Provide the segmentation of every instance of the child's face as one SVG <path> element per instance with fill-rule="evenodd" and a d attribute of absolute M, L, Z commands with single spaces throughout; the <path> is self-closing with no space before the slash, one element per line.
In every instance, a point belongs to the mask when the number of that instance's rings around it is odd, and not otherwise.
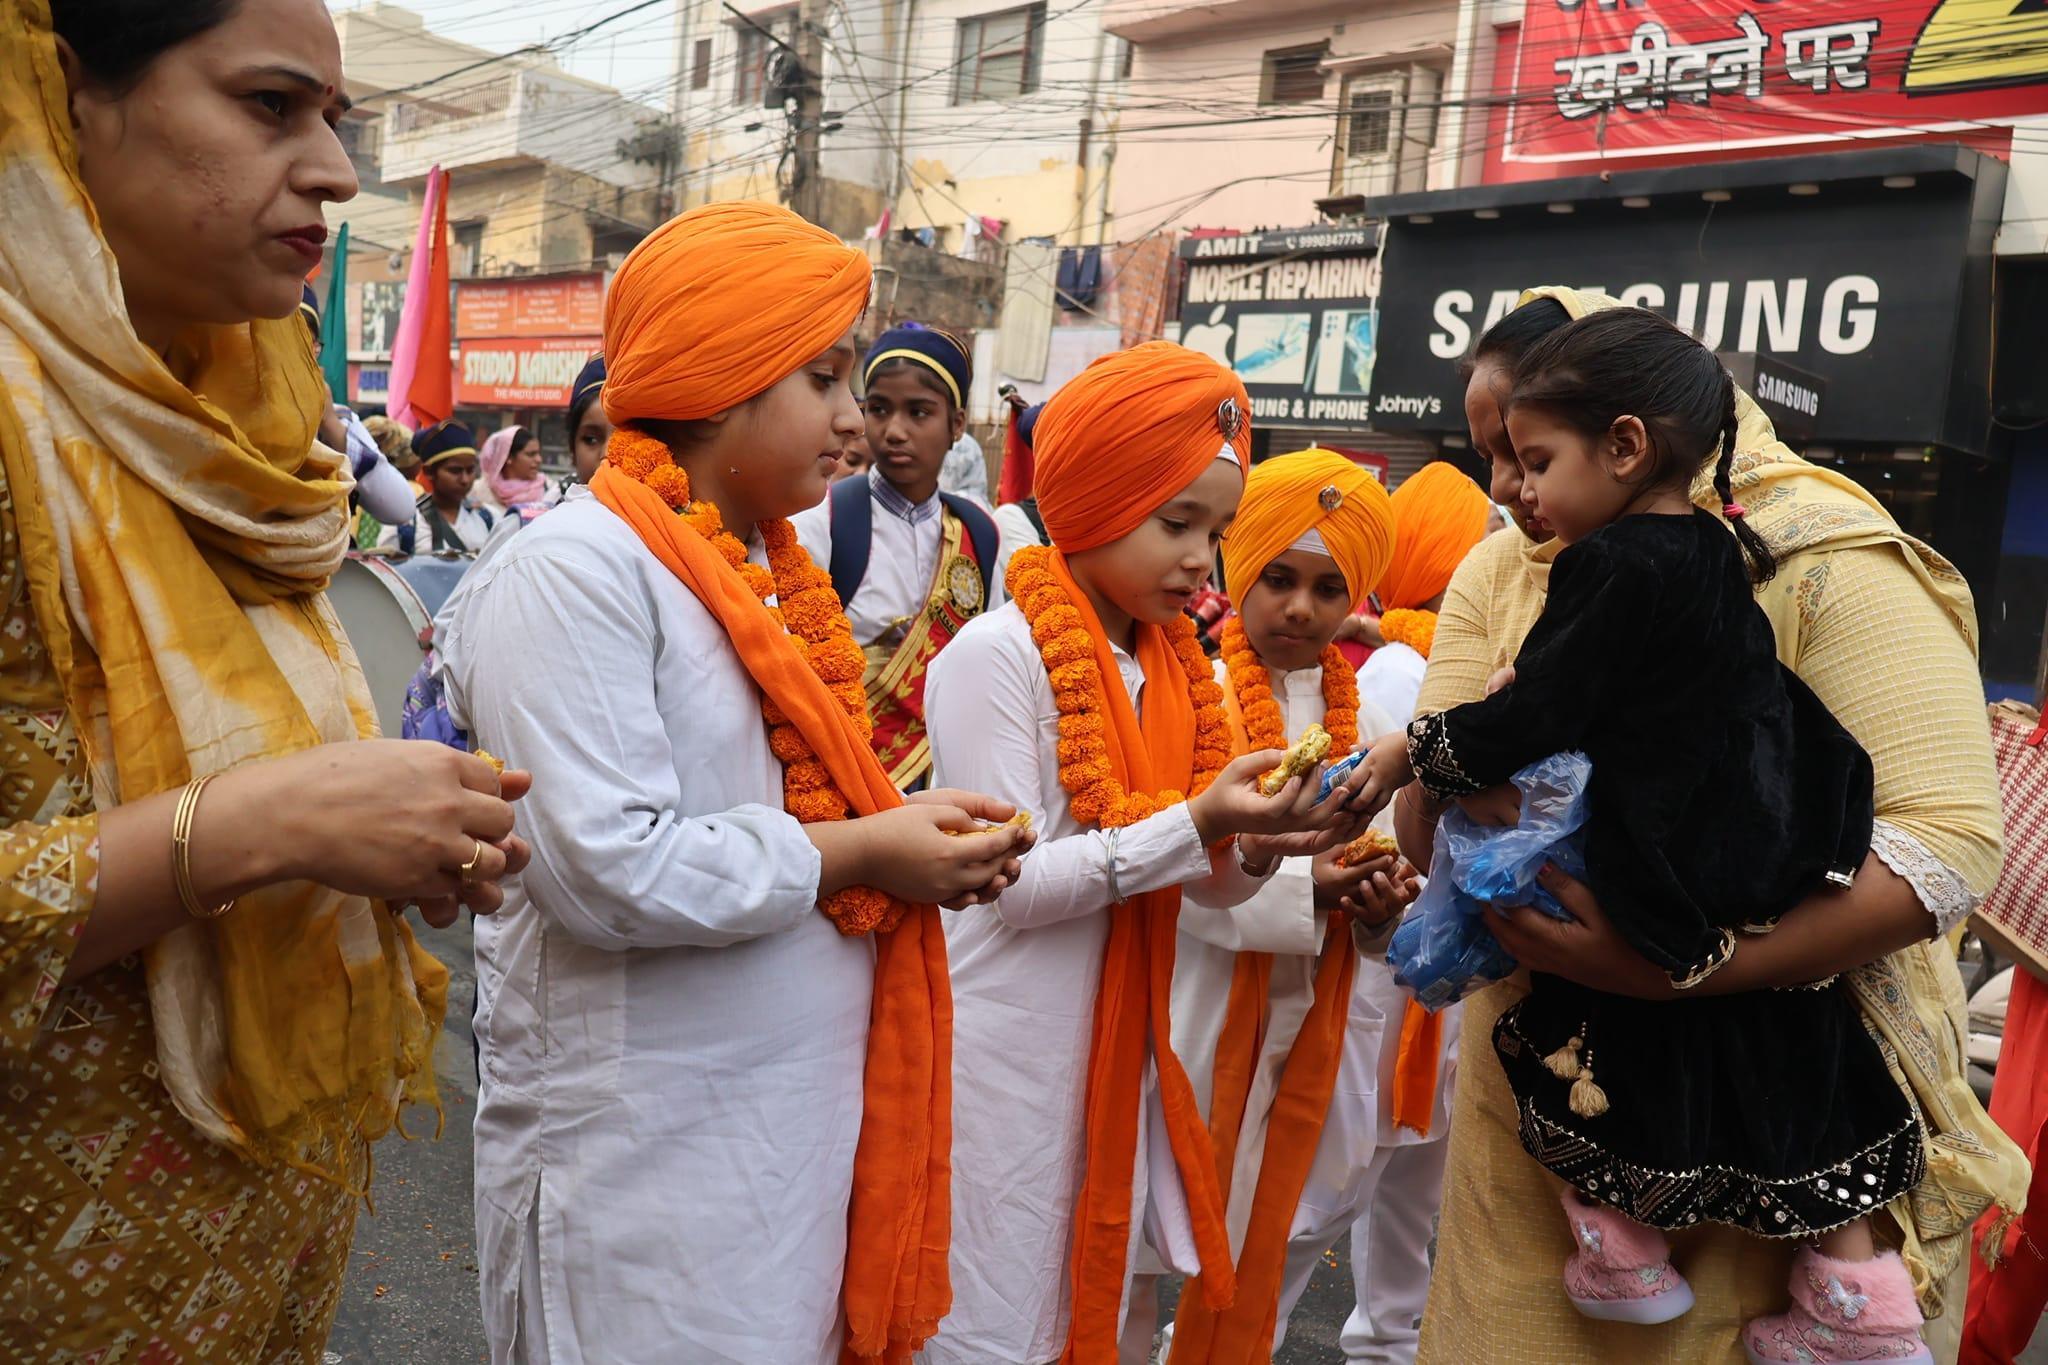
<path fill-rule="evenodd" d="M 844 479 L 861 476 L 873 463 L 873 457 L 865 434 L 850 440 L 841 453 L 840 467 L 832 474 L 832 481 L 836 483 Z"/>
<path fill-rule="evenodd" d="M 429 472 L 434 499 L 443 506 L 452 507 L 461 504 L 468 496 L 477 476 L 478 464 L 474 456 L 456 456 L 433 466 Z"/>
<path fill-rule="evenodd" d="M 1287 672 L 1316 664 L 1348 614 L 1353 601 L 1344 576 L 1331 558 L 1305 550 L 1290 549 L 1272 560 L 1244 593 L 1237 607 L 1249 641 L 1264 665 Z"/>
<path fill-rule="evenodd" d="M 588 484 L 604 460 L 612 428 L 600 401 L 592 401 L 587 407 L 577 426 L 572 443 L 572 456 L 578 482 Z"/>
<path fill-rule="evenodd" d="M 876 466 L 887 480 L 915 500 L 927 499 L 936 488 L 947 451 L 958 441 L 965 418 L 946 396 L 933 391 L 916 369 L 904 365 L 878 375 L 868 389 L 864 401 L 866 439 Z"/>
<path fill-rule="evenodd" d="M 1139 623 L 1167 625 L 1187 607 L 1212 570 L 1216 550 L 1237 509 L 1244 485 L 1243 475 L 1235 464 L 1221 459 L 1211 461 L 1201 475 L 1148 517 L 1141 526 L 1115 541 L 1068 557 L 1075 576 Z"/>
<path fill-rule="evenodd" d="M 848 384 L 855 363 L 851 332 L 728 417 L 710 457 L 725 460 L 733 472 L 724 479 L 729 498 L 757 519 L 789 517 L 817 504 L 824 497 L 847 442 L 862 432 L 862 414 Z"/>
<path fill-rule="evenodd" d="M 1593 439 L 1542 409 L 1518 404 L 1507 413 L 1507 428 L 1521 476 L 1520 500 L 1535 521 L 1546 525 L 1564 545 L 1570 545 L 1618 519 L 1640 491 L 1622 480 L 1611 435 Z"/>

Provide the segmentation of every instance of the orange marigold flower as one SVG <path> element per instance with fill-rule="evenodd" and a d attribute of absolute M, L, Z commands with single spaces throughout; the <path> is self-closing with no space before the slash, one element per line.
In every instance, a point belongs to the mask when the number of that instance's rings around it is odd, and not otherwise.
<path fill-rule="evenodd" d="M 1269 672 L 1253 650 L 1240 618 L 1233 617 L 1224 627 L 1220 644 L 1228 678 L 1252 749 L 1287 748 L 1284 714 L 1273 694 Z M 1355 675 L 1334 643 L 1320 655 L 1325 712 L 1322 724 L 1331 735 L 1333 752 L 1350 752 L 1358 740 L 1358 694 Z"/>
<path fill-rule="evenodd" d="M 1437 612 L 1409 609 L 1396 609 L 1385 613 L 1380 619 L 1381 636 L 1390 644 L 1405 644 L 1425 658 L 1429 656 L 1437 623 Z"/>
<path fill-rule="evenodd" d="M 811 650 L 810 662 L 820 678 L 829 684 L 857 681 L 863 676 L 866 666 L 866 655 L 853 641 L 829 640 Z"/>
<path fill-rule="evenodd" d="M 1105 718 L 1095 712 L 1060 715 L 1058 723 L 1059 734 L 1064 739 L 1100 738 L 1106 733 L 1107 725 Z"/>
<path fill-rule="evenodd" d="M 664 444 L 638 429 L 624 427 L 613 432 L 606 459 L 622 473 L 645 484 L 684 516 L 685 524 L 709 543 L 789 636 L 791 645 L 831 690 L 864 744 L 872 730 L 860 681 L 865 661 L 828 579 L 808 557 L 787 521 L 767 521 L 759 527 L 770 559 L 767 570 L 750 562 L 744 546 L 725 529 L 717 507 L 709 502 L 692 502 L 688 477 Z M 764 694 L 761 702 L 771 750 L 784 765 L 784 809 L 805 824 L 842 820 L 850 816 L 849 804 L 808 742 L 783 710 Z M 844 934 L 855 935 L 893 930 L 909 909 L 905 904 L 874 888 L 854 887 L 829 896 L 819 907 Z"/>
<path fill-rule="evenodd" d="M 1096 643 L 1081 602 L 1074 601 L 1053 570 L 1055 551 L 1048 547 L 1028 547 L 1014 554 L 1005 582 L 1030 625 L 1060 714 L 1057 753 L 1061 785 L 1069 795 L 1069 810 L 1079 822 L 1110 829 L 1134 823 L 1186 797 L 1174 789 L 1155 794 L 1127 792 L 1116 779 L 1109 758 L 1108 692 L 1095 658 Z M 1194 790 L 1206 788 L 1228 760 L 1231 743 L 1228 715 L 1219 704 L 1223 696 L 1191 622 L 1183 617 L 1166 627 L 1196 713 Z"/>

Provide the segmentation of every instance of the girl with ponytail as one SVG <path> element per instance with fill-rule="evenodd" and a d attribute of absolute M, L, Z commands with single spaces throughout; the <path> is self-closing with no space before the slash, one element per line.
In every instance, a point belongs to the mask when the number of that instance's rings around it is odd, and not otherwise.
<path fill-rule="evenodd" d="M 1622 935 L 1671 979 L 1672 999 L 1622 997 L 1538 972 L 1527 997 L 1500 1016 L 1492 1039 L 1516 1102 L 1523 1147 L 1560 1179 L 1575 1249 L 1563 1276 L 1573 1306 L 1591 1318 L 1642 1324 L 1669 1323 L 1693 1307 L 1693 1290 L 1672 1264 L 1664 1234 L 1711 1223 L 1809 1244 L 1793 1264 L 1790 1311 L 1752 1321 L 1744 1341 L 1752 1361 L 1928 1360 L 1910 1275 L 1896 1252 L 1877 1253 L 1868 1216 L 1919 1182 L 1925 1167 L 1923 1125 L 1840 980 L 1729 995 L 1689 994 L 1816 891 L 1847 886 L 1872 847 L 1873 771 L 1867 753 L 1777 655 L 1772 629 L 1752 592 L 1776 573 L 1776 556 L 1732 494 L 1737 435 L 1736 390 L 1707 348 L 1649 311 L 1615 307 L 1556 329 L 1520 356 L 1505 410 L 1525 510 L 1560 542 L 1544 609 L 1516 657 L 1511 680 L 1486 699 L 1425 717 L 1373 747 L 1367 790 L 1381 801 L 1413 779 L 1440 802 L 1484 791 L 1547 755 L 1578 749 L 1592 761 L 1586 880 Z M 1721 517 L 1696 507 L 1690 491 L 1702 482 L 1715 489 Z"/>

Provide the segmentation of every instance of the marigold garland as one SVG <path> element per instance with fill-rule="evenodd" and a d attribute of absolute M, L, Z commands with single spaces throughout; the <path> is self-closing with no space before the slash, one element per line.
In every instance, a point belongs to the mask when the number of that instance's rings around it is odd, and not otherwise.
<path fill-rule="evenodd" d="M 1006 577 L 1006 587 L 1029 623 L 1047 669 L 1059 711 L 1059 776 L 1076 820 L 1105 829 L 1129 826 L 1188 798 L 1171 788 L 1157 793 L 1130 792 L 1114 777 L 1107 746 L 1108 720 L 1105 681 L 1095 659 L 1095 644 L 1081 613 L 1050 568 L 1053 551 L 1047 547 L 1025 547 L 1013 556 Z M 1177 659 L 1186 674 L 1196 714 L 1192 795 L 1207 789 L 1231 758 L 1232 741 L 1221 692 L 1190 620 L 1182 615 L 1166 628 Z"/>
<path fill-rule="evenodd" d="M 1283 712 L 1273 692 L 1270 674 L 1253 647 L 1239 617 L 1234 616 L 1226 623 L 1220 644 L 1228 676 L 1252 750 L 1286 749 L 1289 744 Z M 1332 754 L 1349 754 L 1357 745 L 1359 695 L 1356 676 L 1340 650 L 1333 643 L 1320 654 L 1325 712 L 1321 723 L 1332 737 Z"/>
<path fill-rule="evenodd" d="M 1383 639 L 1390 644 L 1398 643 L 1408 645 L 1425 658 L 1429 657 L 1437 622 L 1437 612 L 1412 609 L 1398 609 L 1385 612 L 1380 619 L 1380 628 Z"/>
<path fill-rule="evenodd" d="M 652 489 L 721 554 L 788 634 L 788 639 L 844 709 L 865 745 L 872 732 L 862 681 L 866 661 L 827 574 L 810 559 L 787 520 L 766 520 L 759 525 L 770 565 L 766 570 L 748 560 L 745 546 L 726 529 L 714 503 L 692 499 L 689 479 L 664 442 L 628 426 L 613 432 L 606 458 L 618 471 Z M 805 824 L 844 820 L 850 815 L 849 803 L 800 731 L 764 694 L 762 705 L 771 750 L 784 767 L 784 802 L 786 811 Z M 874 887 L 851 887 L 823 899 L 819 907 L 845 936 L 891 931 L 910 907 Z"/>

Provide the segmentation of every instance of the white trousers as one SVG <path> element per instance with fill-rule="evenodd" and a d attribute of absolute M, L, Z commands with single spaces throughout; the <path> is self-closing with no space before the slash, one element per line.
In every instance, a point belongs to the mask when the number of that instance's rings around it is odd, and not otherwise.
<path fill-rule="evenodd" d="M 1429 1248 L 1441 1196 L 1449 1143 L 1440 1135 L 1429 1141 L 1380 1149 L 1369 1173 L 1363 1211 L 1351 1229 L 1350 1250 L 1356 1304 L 1339 1337 L 1348 1365 L 1414 1365 L 1430 1277 Z M 1301 1268 L 1298 1276 L 1290 1253 L 1289 1279 L 1283 1290 L 1280 1319 L 1283 1323 L 1306 1287 L 1312 1263 Z"/>

